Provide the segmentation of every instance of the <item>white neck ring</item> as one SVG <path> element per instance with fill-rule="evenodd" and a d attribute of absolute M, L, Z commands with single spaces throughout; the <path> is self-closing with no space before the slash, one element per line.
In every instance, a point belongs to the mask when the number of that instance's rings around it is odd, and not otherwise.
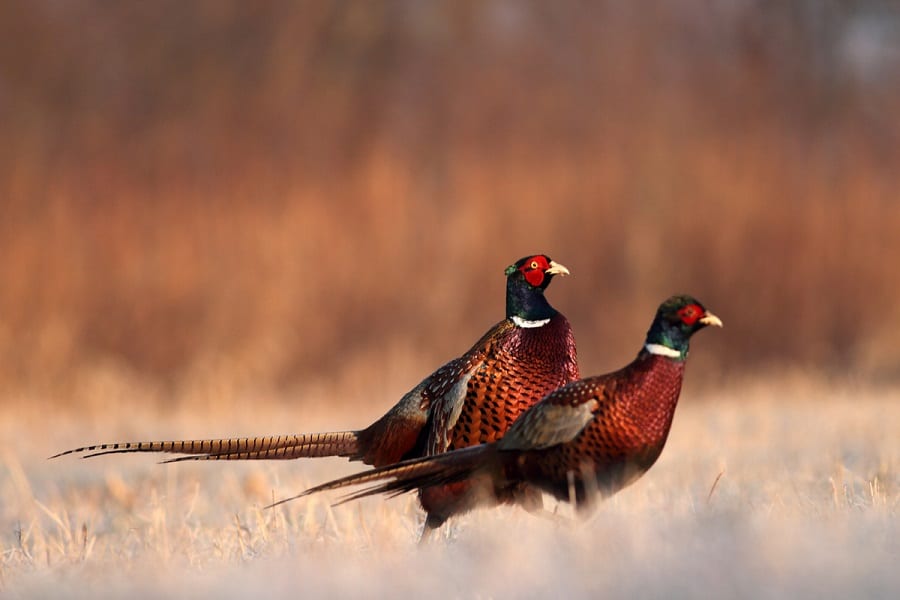
<path fill-rule="evenodd" d="M 650 353 L 655 355 L 664 356 L 671 358 L 681 358 L 681 352 L 679 351 L 660 344 L 647 343 L 644 348 Z"/>
<path fill-rule="evenodd" d="M 523 328 L 536 328 L 541 327 L 547 324 L 551 319 L 549 318 L 541 320 L 527 320 L 515 315 L 510 318 L 516 326 Z"/>

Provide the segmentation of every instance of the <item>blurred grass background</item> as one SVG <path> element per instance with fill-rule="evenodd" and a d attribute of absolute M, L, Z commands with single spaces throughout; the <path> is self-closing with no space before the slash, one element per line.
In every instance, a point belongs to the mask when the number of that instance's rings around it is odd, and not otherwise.
<path fill-rule="evenodd" d="M 459 1 L 133 2 L 6 0 L 0 4 L 0 380 L 8 405 L 40 398 L 78 408 L 90 399 L 76 391 L 87 373 L 113 373 L 131 386 L 173 403 L 217 383 L 288 393 L 321 382 L 355 379 L 354 390 L 389 378 L 397 392 L 465 348 L 503 314 L 503 267 L 526 253 L 546 252 L 574 272 L 548 293 L 574 325 L 586 374 L 619 367 L 635 353 L 658 302 L 673 292 L 692 292 L 725 320 L 726 329 L 696 343 L 692 386 L 789 369 L 875 383 L 900 382 L 900 201 L 900 9 L 878 0 L 624 2 Z M 385 408 L 396 398 L 379 397 L 371 401 Z"/>
<path fill-rule="evenodd" d="M 881 0 L 556 1 L 516 0 L 121 1 L 0 0 L 0 597 L 139 597 L 283 595 L 409 595 L 448 589 L 463 597 L 525 595 L 696 597 L 897 597 L 900 386 L 900 6 Z M 475 511 L 447 527 L 448 543 L 413 551 L 421 516 L 412 497 L 331 508 L 328 494 L 264 511 L 263 505 L 359 467 L 337 460 L 155 466 L 153 457 L 79 461 L 44 457 L 82 444 L 119 439 L 180 438 L 342 429 L 368 424 L 432 369 L 463 351 L 504 314 L 504 266 L 533 252 L 545 252 L 573 270 L 547 293 L 575 327 L 583 373 L 617 369 L 636 353 L 657 304 L 672 292 L 692 292 L 725 320 L 725 328 L 697 336 L 685 392 L 666 450 L 652 472 L 574 528 L 509 510 Z"/>

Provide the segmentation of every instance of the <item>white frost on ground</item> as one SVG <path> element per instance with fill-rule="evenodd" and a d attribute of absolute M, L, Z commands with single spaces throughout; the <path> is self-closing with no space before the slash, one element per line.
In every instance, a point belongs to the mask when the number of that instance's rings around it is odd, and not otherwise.
<path fill-rule="evenodd" d="M 743 391 L 680 406 L 669 443 L 658 464 L 640 481 L 603 505 L 589 521 L 571 521 L 568 508 L 548 501 L 548 509 L 558 508 L 563 520 L 539 519 L 514 509 L 480 511 L 456 520 L 440 540 L 420 550 L 416 544 L 420 517 L 412 496 L 390 500 L 374 499 L 330 509 L 334 495 L 286 504 L 282 510 L 264 511 L 258 507 L 322 480 L 359 469 L 338 460 L 247 464 L 206 463 L 157 466 L 151 458 L 128 456 L 87 461 L 43 459 L 60 448 L 55 441 L 31 437 L 4 419 L 0 454 L 0 593 L 1 597 L 141 598 L 197 597 L 238 598 L 394 597 L 527 598 L 565 597 L 678 598 L 900 598 L 900 396 L 897 392 L 809 394 L 786 402 L 769 390 Z"/>

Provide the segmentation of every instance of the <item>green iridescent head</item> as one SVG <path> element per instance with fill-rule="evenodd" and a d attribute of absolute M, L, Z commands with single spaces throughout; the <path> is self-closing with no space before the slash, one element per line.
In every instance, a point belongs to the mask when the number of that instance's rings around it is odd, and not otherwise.
<path fill-rule="evenodd" d="M 686 358 L 689 350 L 689 340 L 693 334 L 707 326 L 713 326 L 722 327 L 722 321 L 715 315 L 709 311 L 697 300 L 693 297 L 688 295 L 677 295 L 671 297 L 661 304 L 646 337 L 645 348 L 649 353 L 667 356 L 675 359 L 682 360 Z"/>
<path fill-rule="evenodd" d="M 507 288 L 506 317 L 520 322 L 534 322 L 543 320 L 553 316 L 556 312 L 545 299 L 543 293 L 555 275 L 568 275 L 569 271 L 566 267 L 554 261 L 544 254 L 528 255 L 505 269 L 505 274 L 507 278 Z"/>

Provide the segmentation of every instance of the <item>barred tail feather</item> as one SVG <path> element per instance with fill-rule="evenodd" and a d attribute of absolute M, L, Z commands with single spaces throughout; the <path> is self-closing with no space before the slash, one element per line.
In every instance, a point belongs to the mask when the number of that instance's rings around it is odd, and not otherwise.
<path fill-rule="evenodd" d="M 356 431 L 326 433 L 285 436 L 279 436 L 274 444 L 221 452 L 211 452 L 203 454 L 178 457 L 162 461 L 164 463 L 194 460 L 286 460 L 302 458 L 331 457 L 335 456 L 346 457 L 356 457 L 359 452 L 359 441 Z M 286 436 L 286 440 L 280 439 Z"/>
<path fill-rule="evenodd" d="M 295 499 L 326 491 L 367 484 L 375 484 L 343 497 L 337 504 L 341 504 L 375 494 L 387 494 L 392 497 L 421 488 L 457 482 L 471 478 L 477 473 L 492 466 L 497 453 L 493 445 L 479 445 L 442 454 L 413 459 L 337 479 L 308 489 L 302 493 L 271 504 L 266 508 L 271 508 Z"/>
<path fill-rule="evenodd" d="M 352 456 L 359 452 L 357 431 L 254 437 L 195 440 L 109 443 L 82 447 L 56 454 L 50 459 L 72 454 L 83 454 L 82 459 L 112 454 L 140 452 L 149 453 L 172 453 L 188 455 L 164 462 L 175 462 L 183 460 L 240 460 L 289 459 L 305 457 Z"/>

